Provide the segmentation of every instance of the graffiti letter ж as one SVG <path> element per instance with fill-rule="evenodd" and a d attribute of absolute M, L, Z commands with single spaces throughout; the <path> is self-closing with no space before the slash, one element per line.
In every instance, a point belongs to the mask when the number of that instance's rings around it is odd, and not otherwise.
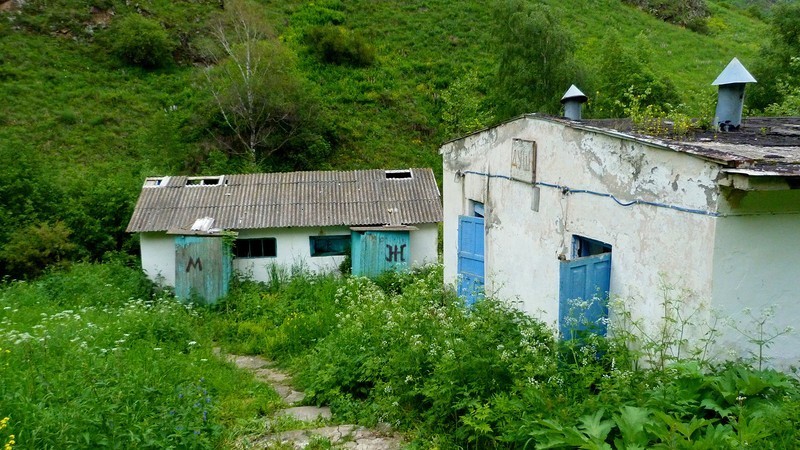
<path fill-rule="evenodd" d="M 398 247 L 397 245 L 391 246 L 393 245 L 386 245 L 387 250 L 387 254 L 386 259 L 387 262 L 398 262 L 398 256 L 399 258 L 399 262 L 405 262 L 404 250 L 407 245 L 403 244 Z"/>

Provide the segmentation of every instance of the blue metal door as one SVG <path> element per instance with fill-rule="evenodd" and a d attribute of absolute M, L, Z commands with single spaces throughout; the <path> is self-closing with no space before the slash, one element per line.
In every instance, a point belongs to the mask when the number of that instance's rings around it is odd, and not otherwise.
<path fill-rule="evenodd" d="M 458 294 L 464 298 L 469 305 L 473 304 L 477 298 L 483 294 L 484 276 L 484 221 L 483 217 L 459 216 L 458 243 Z"/>
<path fill-rule="evenodd" d="M 184 300 L 198 299 L 209 303 L 214 303 L 220 298 L 227 294 L 232 271 L 230 250 L 221 237 L 215 236 L 188 236 L 180 235 L 175 237 L 175 268 L 176 272 L 175 283 L 175 296 Z"/>
<path fill-rule="evenodd" d="M 393 270 L 401 271 L 408 270 L 410 258 L 410 235 L 408 231 L 367 231 L 362 233 L 353 231 L 351 256 L 352 268 L 352 275 L 374 277 L 386 271 Z"/>
<path fill-rule="evenodd" d="M 583 333 L 590 332 L 605 335 L 607 331 L 607 320 L 608 314 L 607 303 L 610 284 L 611 262 L 611 253 L 604 253 L 596 255 L 578 258 L 570 261 L 560 261 L 559 331 L 564 339 L 571 339 L 579 337 Z"/>

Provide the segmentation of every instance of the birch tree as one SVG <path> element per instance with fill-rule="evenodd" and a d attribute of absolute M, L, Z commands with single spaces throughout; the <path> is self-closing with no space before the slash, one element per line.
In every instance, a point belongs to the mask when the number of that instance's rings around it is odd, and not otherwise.
<path fill-rule="evenodd" d="M 235 146 L 228 142 L 231 152 L 239 151 L 252 161 L 267 157 L 279 149 L 298 133 L 307 104 L 301 80 L 296 74 L 294 58 L 275 37 L 259 9 L 241 0 L 225 2 L 225 13 L 214 24 L 212 33 L 218 47 L 210 56 L 216 64 L 205 71 L 211 93 L 225 125 L 233 133 Z"/>

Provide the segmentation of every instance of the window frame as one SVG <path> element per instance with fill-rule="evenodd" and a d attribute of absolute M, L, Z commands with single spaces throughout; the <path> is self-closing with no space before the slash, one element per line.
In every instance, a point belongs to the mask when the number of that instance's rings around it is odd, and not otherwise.
<path fill-rule="evenodd" d="M 242 259 L 269 258 L 277 258 L 277 239 L 274 237 L 263 237 L 261 238 L 250 238 L 236 239 L 231 250 L 234 257 Z M 247 245 L 247 252 L 244 252 L 242 247 L 243 243 Z M 259 251 L 253 252 L 254 248 L 260 249 Z M 252 246 L 257 242 L 259 243 L 257 247 Z"/>
<path fill-rule="evenodd" d="M 352 243 L 352 239 L 351 235 L 320 235 L 318 236 L 309 236 L 309 253 L 311 257 L 346 256 L 349 252 Z M 316 252 L 316 242 L 344 242 L 343 249 L 339 250 L 324 252 L 320 253 Z"/>

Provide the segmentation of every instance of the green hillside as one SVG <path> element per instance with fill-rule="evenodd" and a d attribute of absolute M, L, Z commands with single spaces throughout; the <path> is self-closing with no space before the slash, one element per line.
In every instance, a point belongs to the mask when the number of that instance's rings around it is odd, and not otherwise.
<path fill-rule="evenodd" d="M 306 106 L 298 115 L 299 130 L 278 153 L 251 162 L 238 155 L 212 96 L 205 68 L 213 63 L 204 49 L 214 46 L 211 24 L 221 12 L 220 1 L 190 1 L 142 0 L 135 4 L 118 0 L 29 0 L 20 8 L 7 1 L 0 15 L 0 244 L 0 272 L 22 276 L 45 263 L 78 258 L 100 258 L 106 252 L 136 248 L 124 229 L 144 175 L 225 172 L 248 170 L 335 169 L 429 166 L 441 171 L 437 149 L 442 142 L 468 130 L 498 120 L 491 95 L 501 43 L 495 41 L 498 17 L 493 6 L 477 1 L 336 1 L 263 0 L 257 3 L 259 15 L 274 31 L 264 34 L 287 55 L 286 77 L 293 77 L 295 101 Z M 662 21 L 616 0 L 564 1 L 542 1 L 575 38 L 578 58 L 587 73 L 586 94 L 602 89 L 595 78 L 610 34 L 634 51 L 649 55 L 649 69 L 659 77 L 671 80 L 690 114 L 699 115 L 709 108 L 712 80 L 734 55 L 747 65 L 754 61 L 767 37 L 767 25 L 746 11 L 725 2 L 709 2 L 708 33 L 700 34 Z M 125 19 L 141 15 L 165 31 L 171 58 L 157 68 L 143 68 L 119 48 L 125 44 Z M 329 62 L 311 37 L 326 25 L 335 50 L 353 51 L 362 60 Z M 471 120 L 454 122 L 453 111 Z"/>

